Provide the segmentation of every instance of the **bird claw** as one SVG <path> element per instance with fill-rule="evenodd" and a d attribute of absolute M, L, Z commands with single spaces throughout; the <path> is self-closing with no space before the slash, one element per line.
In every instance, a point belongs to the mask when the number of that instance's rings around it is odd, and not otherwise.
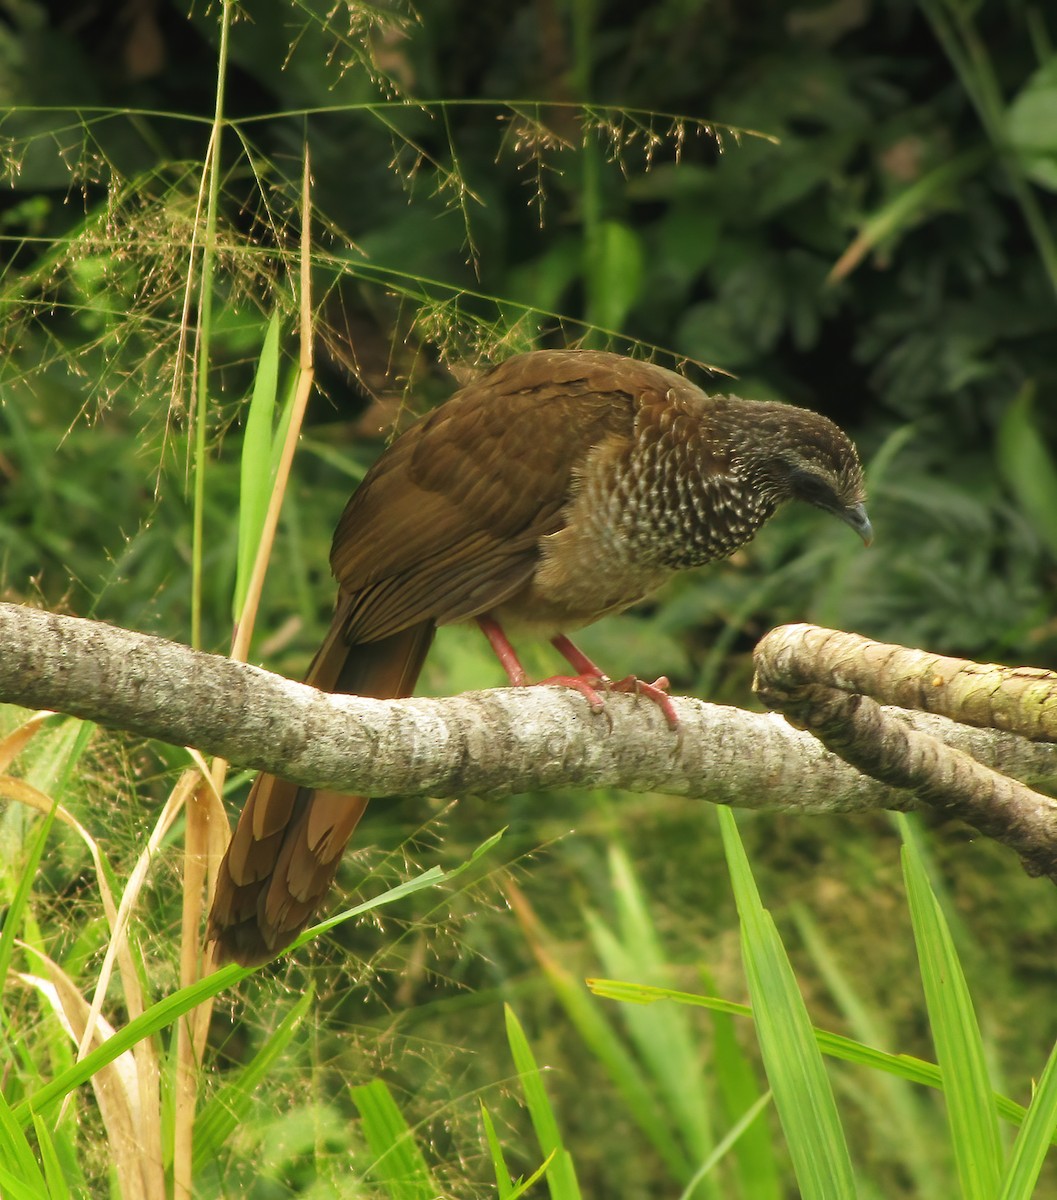
<path fill-rule="evenodd" d="M 643 696 L 656 704 L 661 710 L 668 724 L 673 730 L 679 727 L 679 718 L 675 710 L 674 704 L 667 692 L 671 685 L 667 676 L 661 676 L 651 684 L 633 675 L 630 675 L 614 683 L 606 682 L 609 690 Z"/>
<path fill-rule="evenodd" d="M 596 675 L 557 675 L 539 681 L 539 686 L 553 685 L 566 687 L 577 691 L 587 699 L 592 711 L 596 714 L 601 714 L 605 708 L 605 700 L 599 689 L 608 690 L 611 682 L 607 677 Z"/>
<path fill-rule="evenodd" d="M 631 674 L 617 682 L 600 673 L 587 673 L 579 675 L 557 675 L 540 681 L 540 685 L 555 685 L 569 687 L 581 693 L 588 701 L 593 712 L 599 714 L 605 710 L 604 692 L 617 692 L 642 696 L 654 703 L 660 708 L 668 724 L 673 730 L 679 728 L 679 719 L 671 698 L 666 692 L 671 683 L 664 675 L 651 684 Z"/>

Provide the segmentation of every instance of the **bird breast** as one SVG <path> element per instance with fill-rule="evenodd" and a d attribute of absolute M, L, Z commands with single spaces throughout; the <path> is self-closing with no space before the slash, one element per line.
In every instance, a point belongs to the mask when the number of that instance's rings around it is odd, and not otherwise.
<path fill-rule="evenodd" d="M 639 602 L 666 582 L 675 572 L 725 557 L 747 542 L 773 511 L 774 505 L 743 485 L 732 468 L 718 468 L 716 451 L 709 452 L 682 428 L 668 422 L 654 437 L 640 429 L 636 438 L 611 437 L 593 448 L 576 471 L 572 495 L 563 512 L 563 528 L 539 540 L 540 561 L 528 587 L 496 612 L 502 621 L 542 635 L 579 627 Z"/>

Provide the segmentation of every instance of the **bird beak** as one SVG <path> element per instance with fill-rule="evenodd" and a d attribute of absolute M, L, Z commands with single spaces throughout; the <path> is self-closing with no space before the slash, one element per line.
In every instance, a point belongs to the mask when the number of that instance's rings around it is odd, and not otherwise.
<path fill-rule="evenodd" d="M 871 523 L 867 515 L 864 505 L 860 503 L 845 508 L 838 514 L 842 520 L 858 533 L 867 547 L 873 542 L 873 531 Z"/>

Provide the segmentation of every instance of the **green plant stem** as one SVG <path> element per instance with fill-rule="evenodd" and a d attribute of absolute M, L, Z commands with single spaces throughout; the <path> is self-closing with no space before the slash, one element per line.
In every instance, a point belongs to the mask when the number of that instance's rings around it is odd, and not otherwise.
<path fill-rule="evenodd" d="M 202 593 L 204 549 L 204 521 L 207 429 L 209 402 L 208 384 L 214 263 L 220 174 L 219 170 L 231 9 L 231 0 L 224 0 L 221 16 L 215 108 L 206 164 L 209 175 L 205 236 L 202 251 L 198 329 L 196 353 L 196 385 L 192 553 L 191 643 L 196 648 L 201 647 Z"/>

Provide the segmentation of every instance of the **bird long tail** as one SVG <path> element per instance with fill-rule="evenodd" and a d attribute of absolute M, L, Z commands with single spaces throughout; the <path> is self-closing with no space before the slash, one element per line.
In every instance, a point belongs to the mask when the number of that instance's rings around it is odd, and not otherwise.
<path fill-rule="evenodd" d="M 303 787 L 263 773 L 254 782 L 220 869 L 209 921 L 209 938 L 216 943 L 217 962 L 235 961 L 246 967 L 264 963 L 283 950 L 310 922 L 328 892 L 344 850 L 366 808 L 368 798 Z M 373 643 L 349 645 L 344 636 L 344 614 L 339 606 L 330 630 L 304 681 L 323 690 L 381 698 L 411 695 L 436 630 L 432 622 L 425 622 Z"/>

